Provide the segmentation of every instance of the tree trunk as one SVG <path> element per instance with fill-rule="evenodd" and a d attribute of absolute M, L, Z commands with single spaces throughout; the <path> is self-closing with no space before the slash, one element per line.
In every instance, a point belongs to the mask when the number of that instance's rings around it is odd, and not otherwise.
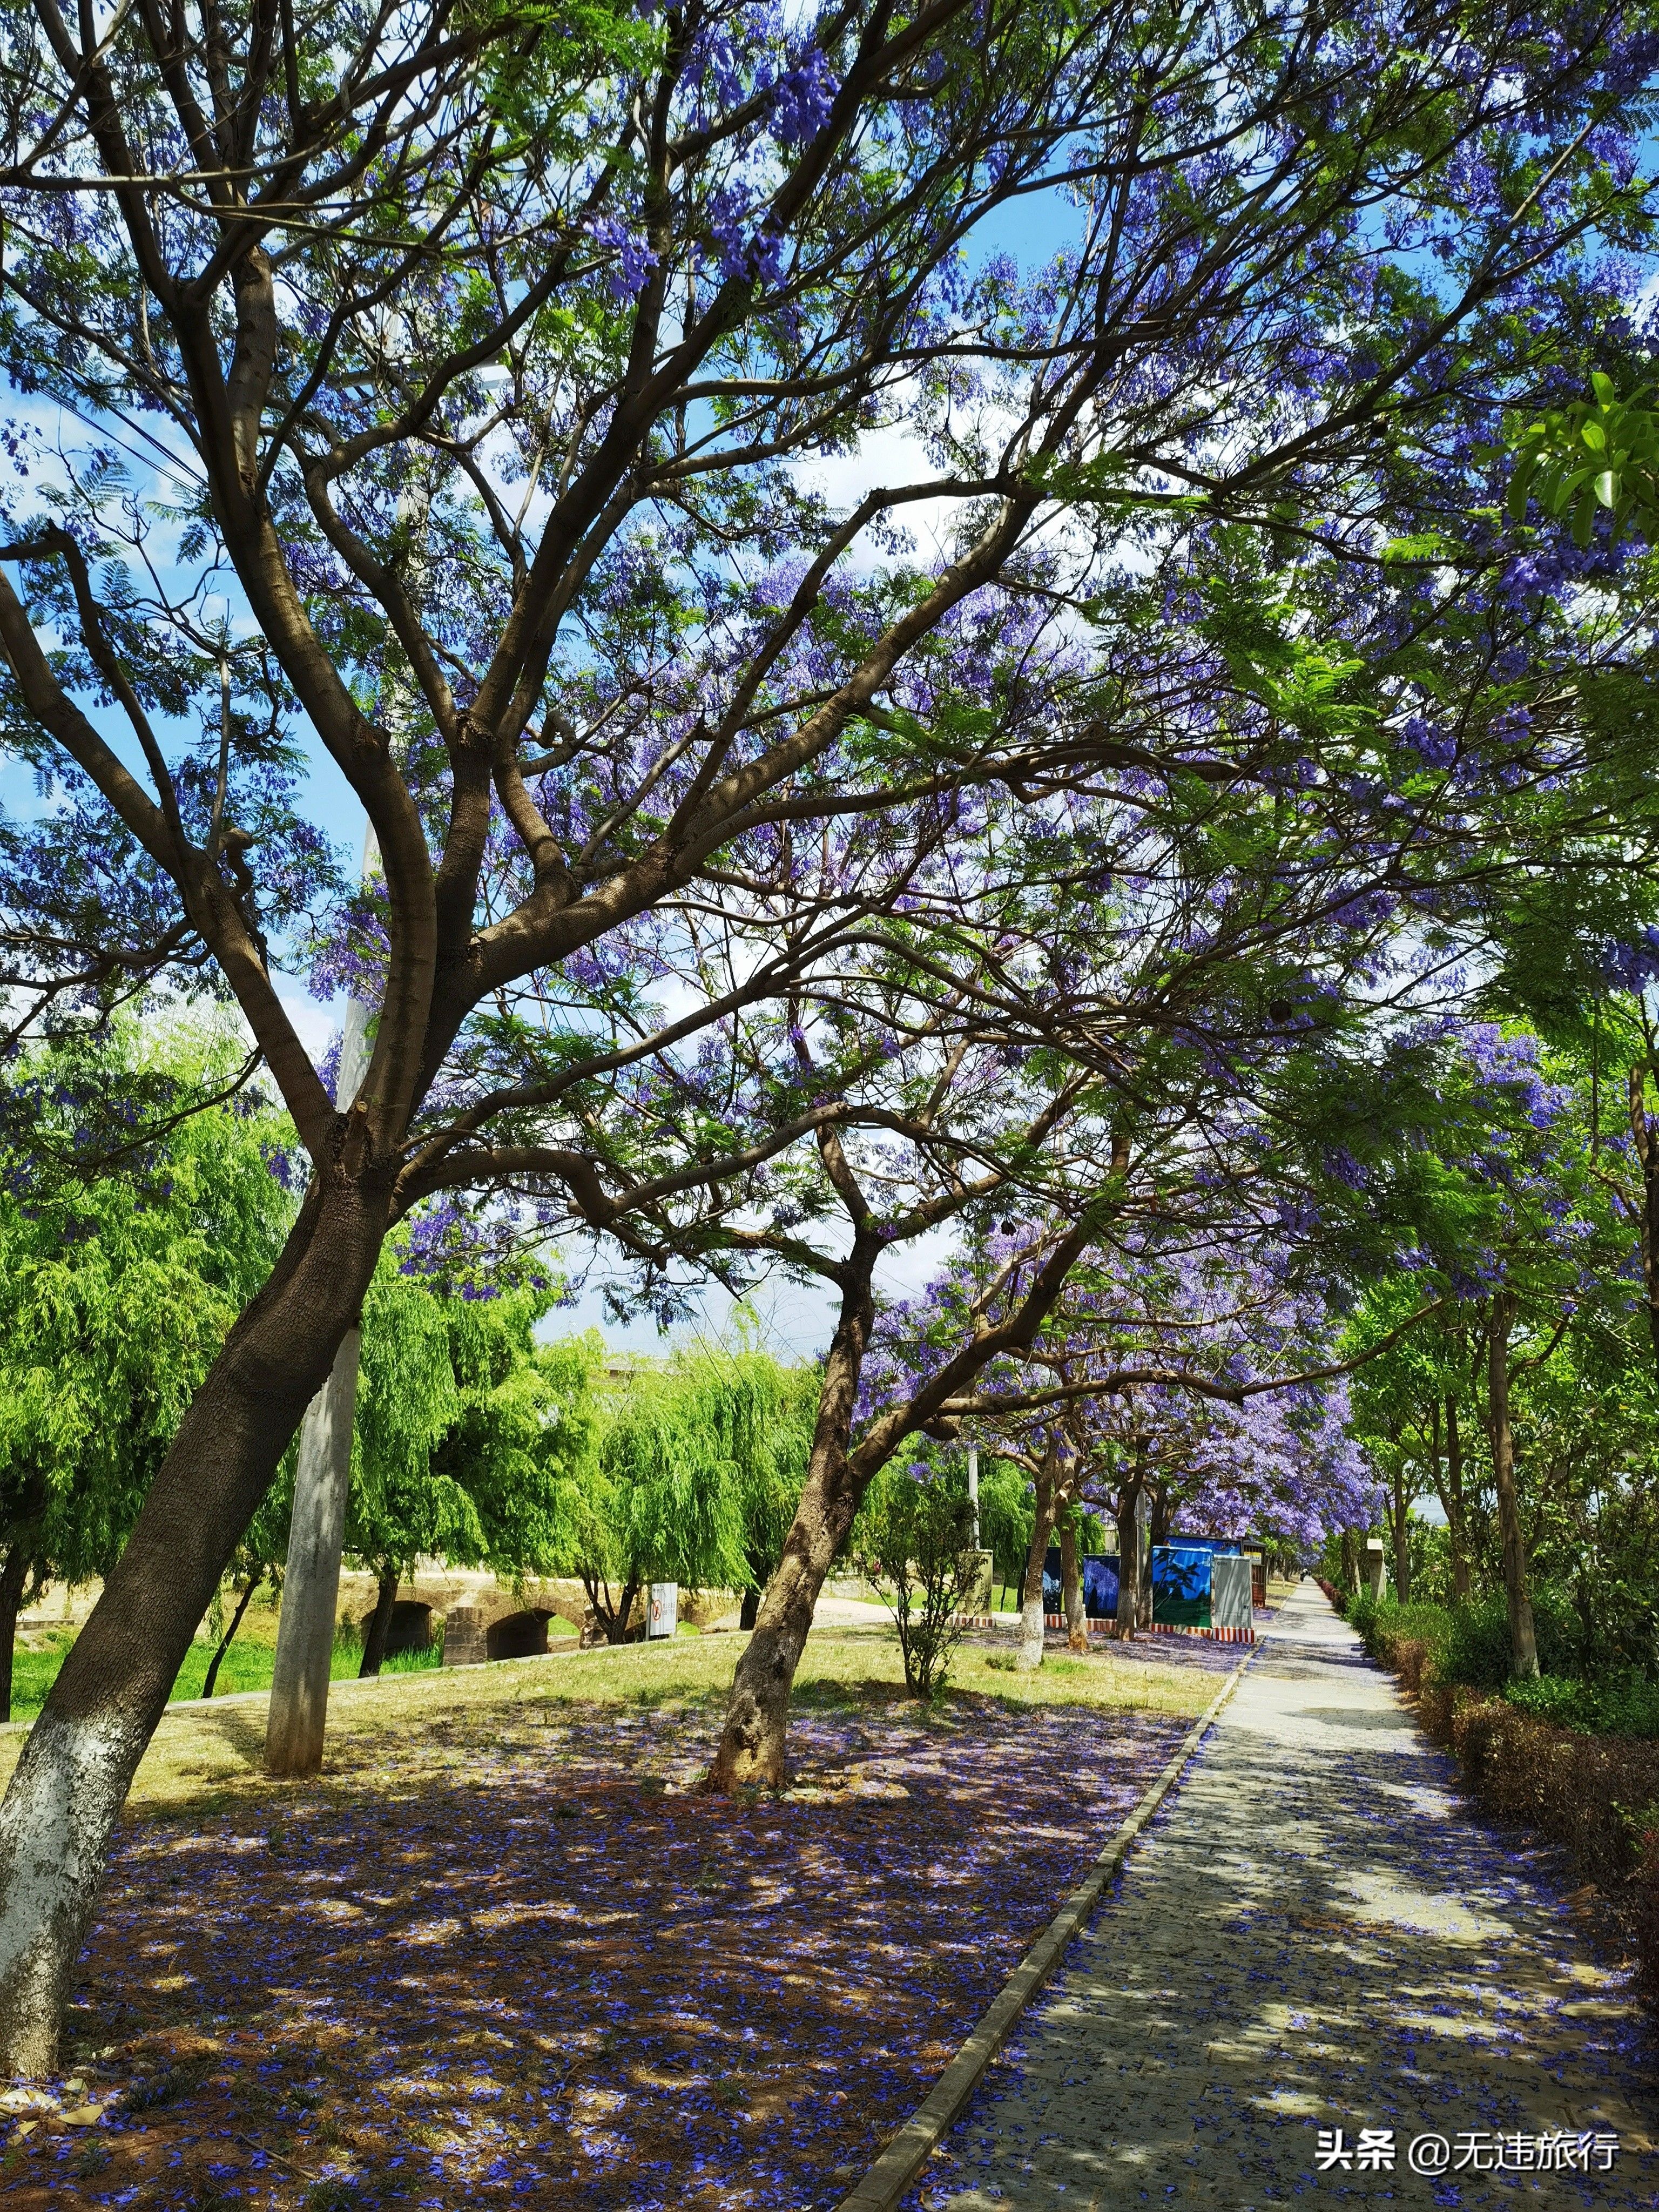
<path fill-rule="evenodd" d="M 361 1353 L 361 1329 L 353 1326 L 342 1339 L 327 1380 L 307 1408 L 301 1431 L 266 1737 L 266 1770 L 275 1777 L 302 1777 L 321 1770 L 331 1672 L 343 1531 L 349 1494 L 356 1394 Z"/>
<path fill-rule="evenodd" d="M 623 1580 L 614 1600 L 607 1575 L 598 1570 L 579 1565 L 578 1571 L 597 1624 L 609 1647 L 619 1647 L 626 1642 L 634 1601 L 641 1585 L 632 1578 Z"/>
<path fill-rule="evenodd" d="M 744 1590 L 741 1598 L 738 1629 L 744 1632 L 752 1631 L 756 1626 L 763 1595 L 761 1588 L 757 1584 Z"/>
<path fill-rule="evenodd" d="M 1629 1121 L 1643 1179 L 1642 1201 L 1639 1215 L 1639 1246 L 1650 1343 L 1657 1371 L 1659 1368 L 1659 1125 L 1648 1117 L 1645 1103 L 1646 1067 L 1638 1064 L 1629 1070 Z"/>
<path fill-rule="evenodd" d="M 1139 1450 L 1133 1472 L 1120 1490 L 1116 1522 L 1119 1551 L 1119 1588 L 1116 1632 L 1120 1639 L 1130 1640 L 1143 1624 L 1141 1618 L 1141 1548 L 1139 1538 L 1139 1510 L 1144 1483 Z"/>
<path fill-rule="evenodd" d="M 94 1611 L 71 1649 L 27 1741 L 0 1809 L 0 2076 L 32 2077 L 52 2071 L 72 1974 L 100 1881 L 108 1844 L 131 1782 L 202 1617 L 308 1402 L 326 1377 L 344 1332 L 355 1319 L 386 1227 L 386 1188 L 338 1176 L 325 1203 L 316 1178 L 271 1279 L 244 1312 L 188 1408 Z"/>
<path fill-rule="evenodd" d="M 401 1574 L 401 1564 L 383 1565 L 379 1577 L 375 1607 L 366 1636 L 358 1679 L 378 1676 L 381 1670 Z"/>
<path fill-rule="evenodd" d="M 776 1788 L 782 1784 L 789 1695 L 823 1581 L 851 1527 L 860 1501 L 848 1457 L 860 1373 L 875 1316 L 870 1282 L 878 1247 L 859 1237 L 847 1266 L 841 1311 L 828 1355 L 803 1492 L 777 1568 L 757 1613 L 754 1632 L 738 1663 L 724 1729 L 705 1788 L 724 1793 L 744 1787 Z"/>
<path fill-rule="evenodd" d="M 1045 1609 L 1043 1571 L 1057 1504 L 1052 1452 L 1047 1457 L 1036 1478 L 1033 1528 L 1022 1588 L 1022 1621 L 1017 1664 L 1023 1669 L 1036 1669 L 1042 1664 L 1044 1649 Z"/>
<path fill-rule="evenodd" d="M 27 1534 L 21 1531 L 15 1534 L 6 1553 L 3 1568 L 0 1568 L 0 1722 L 10 1722 L 15 1650 L 17 1618 L 31 1564 L 31 1547 Z"/>
<path fill-rule="evenodd" d="M 215 1652 L 206 1674 L 202 1693 L 204 1699 L 210 1699 L 214 1694 L 222 1663 L 237 1632 L 255 1591 L 263 1579 L 263 1570 L 248 1577 L 231 1620 Z"/>
<path fill-rule="evenodd" d="M 1358 1533 L 1351 1528 L 1344 1528 L 1341 1533 L 1341 1587 L 1344 1596 L 1352 1597 L 1357 1594 L 1360 1586 L 1360 1575 Z"/>
<path fill-rule="evenodd" d="M 848 1535 L 865 1490 L 908 1430 L 903 1424 L 921 1420 L 1003 1351 L 1023 1350 L 1059 1295 L 1069 1271 L 1099 1228 L 1098 1209 L 1090 1204 L 1047 1258 L 1010 1323 L 983 1331 L 934 1372 L 927 1386 L 902 1406 L 874 1419 L 855 1452 L 851 1443 L 860 1372 L 875 1319 L 872 1281 L 877 1260 L 887 1246 L 882 1230 L 866 1212 L 855 1230 L 852 1249 L 838 1270 L 842 1292 L 841 1312 L 825 1366 L 806 1478 L 779 1566 L 758 1613 L 756 1628 L 737 1668 L 722 1735 L 704 1788 L 713 1792 L 747 1786 L 775 1787 L 781 1782 L 790 1692 L 824 1578 Z M 823 1146 L 833 1175 L 851 1183 L 844 1167 L 832 1135 Z"/>
<path fill-rule="evenodd" d="M 1060 1522 L 1064 1608 L 1068 1636 L 1068 1649 L 1074 1652 L 1088 1651 L 1087 1618 L 1079 1571 L 1075 1506 L 1068 1503 Z"/>
<path fill-rule="evenodd" d="M 1513 1675 L 1518 1680 L 1536 1677 L 1539 1672 L 1533 1614 L 1528 1591 L 1525 1547 L 1516 1499 L 1513 1439 L 1510 1422 L 1508 1345 L 1517 1303 L 1512 1292 L 1497 1291 L 1492 1297 L 1488 1334 L 1488 1408 L 1496 1491 L 1498 1498 Z"/>
<path fill-rule="evenodd" d="M 1153 1549 L 1170 1540 L 1170 1488 L 1166 1482 L 1155 1482 L 1152 1486 L 1152 1525 L 1146 1532 Z M 1152 1626 L 1152 1560 L 1150 1554 L 1146 1564 L 1146 1626 Z"/>
<path fill-rule="evenodd" d="M 1465 1601 L 1470 1593 L 1471 1577 L 1468 1546 L 1466 1505 L 1463 1489 L 1463 1464 L 1457 1402 L 1454 1395 L 1446 1399 L 1447 1479 L 1443 1503 L 1448 1516 L 1453 1601 Z"/>
<path fill-rule="evenodd" d="M 273 1680 L 267 1720 L 266 1766 L 272 1776 L 300 1777 L 320 1771 L 325 1737 L 361 1352 L 361 1326 L 353 1326 L 339 1344 L 327 1381 L 309 1405 L 301 1425 Z M 370 1060 L 369 1030 L 374 1011 L 355 994 L 347 1000 L 335 1094 L 343 1109 L 358 1097 Z M 362 880 L 371 881 L 378 862 L 379 844 L 371 823 L 367 824 Z"/>
<path fill-rule="evenodd" d="M 1393 1477 L 1392 1515 L 1396 1602 L 1403 1606 L 1409 1601 L 1410 1579 L 1409 1536 L 1408 1520 L 1409 1503 L 1406 1496 L 1403 1461 L 1397 1459 Z"/>
<path fill-rule="evenodd" d="M 605 1624 L 608 1644 L 619 1647 L 627 1642 L 635 1601 L 641 1585 L 631 1577 L 623 1584 L 619 1598 L 613 1613 Z"/>

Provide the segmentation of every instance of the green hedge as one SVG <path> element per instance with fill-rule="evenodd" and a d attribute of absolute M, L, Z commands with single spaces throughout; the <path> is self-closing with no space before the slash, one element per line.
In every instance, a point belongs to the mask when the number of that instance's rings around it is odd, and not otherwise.
<path fill-rule="evenodd" d="M 1628 1669 L 1589 1676 L 1580 1670 L 1580 1626 L 1559 1595 L 1545 1589 L 1534 1601 L 1541 1675 L 1531 1682 L 1509 1680 L 1510 1644 L 1506 1606 L 1501 1593 L 1456 1605 L 1408 1604 L 1361 1595 L 1349 1601 L 1345 1613 L 1374 1656 L 1398 1668 L 1404 1647 L 1413 1647 L 1412 1685 L 1464 1687 L 1500 1696 L 1526 1712 L 1579 1733 L 1659 1737 L 1659 1684 Z"/>

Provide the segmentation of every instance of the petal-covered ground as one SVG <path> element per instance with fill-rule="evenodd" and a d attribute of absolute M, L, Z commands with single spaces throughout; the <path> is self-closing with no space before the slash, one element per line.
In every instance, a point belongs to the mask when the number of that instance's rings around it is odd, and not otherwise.
<path fill-rule="evenodd" d="M 936 1718 L 873 1684 L 799 1715 L 793 1740 L 798 1787 L 784 1798 L 733 1804 L 683 1794 L 713 1749 L 716 1709 L 591 1707 L 550 1697 L 439 1716 L 349 1785 L 201 1816 L 136 1820 L 123 1837 L 86 1957 L 76 2012 L 78 2047 L 98 2050 L 55 2116 L 9 2126 L 0 2192 L 21 2207 L 113 2204 L 220 2212 L 243 2203 L 337 2212 L 354 2205 L 770 2208 L 832 2205 L 915 2102 L 1109 1832 L 1164 1763 L 1188 1723 L 1181 1715 L 957 1698 Z M 76 2095 L 98 2119 L 65 2124 Z"/>
<path fill-rule="evenodd" d="M 905 2202 L 907 2212 L 1083 2212 L 1085 2207 L 1337 2205 L 1556 2212 L 1650 2212 L 1659 2199 L 1653 2040 L 1621 1966 L 1597 1956 L 1552 1853 L 1486 1825 L 1461 1801 L 1456 1766 L 1422 1736 L 1390 1682 L 1310 1581 L 1291 1595 L 1255 1664 L 1112 1888 Z"/>

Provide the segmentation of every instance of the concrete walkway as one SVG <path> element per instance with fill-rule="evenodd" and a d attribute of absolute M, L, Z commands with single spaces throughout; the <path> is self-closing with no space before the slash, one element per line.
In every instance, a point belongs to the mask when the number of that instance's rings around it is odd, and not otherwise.
<path fill-rule="evenodd" d="M 1452 1763 L 1422 1738 L 1393 1689 L 1312 1583 L 1304 1583 L 1277 1620 L 1184 1781 L 1136 1850 L 1121 1881 L 907 2201 L 963 2212 L 1008 2205 L 1090 2212 L 1171 2202 L 1248 2209 L 1306 2197 L 1389 2198 L 1418 2205 L 1511 2206 L 1518 2197 L 1649 2212 L 1659 2197 L 1653 2050 L 1616 1976 L 1599 1966 L 1563 1901 L 1559 1869 L 1547 1855 L 1521 1853 L 1461 1810 Z M 1622 2145 L 1611 2172 L 1482 2171 L 1499 2155 L 1496 2136 L 1537 2138 L 1556 2130 L 1619 2135 Z M 1352 2154 L 1362 2128 L 1394 2130 L 1395 2167 L 1316 2169 L 1319 2131 L 1340 2129 Z M 1413 2137 L 1443 2136 L 1450 2169 L 1437 2179 L 1407 2169 Z"/>

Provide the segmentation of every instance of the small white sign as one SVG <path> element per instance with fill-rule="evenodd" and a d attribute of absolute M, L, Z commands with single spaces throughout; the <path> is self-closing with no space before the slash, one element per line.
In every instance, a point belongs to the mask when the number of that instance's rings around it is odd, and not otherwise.
<path fill-rule="evenodd" d="M 648 1639 L 672 1638 L 676 1635 L 678 1624 L 678 1583 L 660 1583 L 650 1584 L 647 1632 Z"/>

